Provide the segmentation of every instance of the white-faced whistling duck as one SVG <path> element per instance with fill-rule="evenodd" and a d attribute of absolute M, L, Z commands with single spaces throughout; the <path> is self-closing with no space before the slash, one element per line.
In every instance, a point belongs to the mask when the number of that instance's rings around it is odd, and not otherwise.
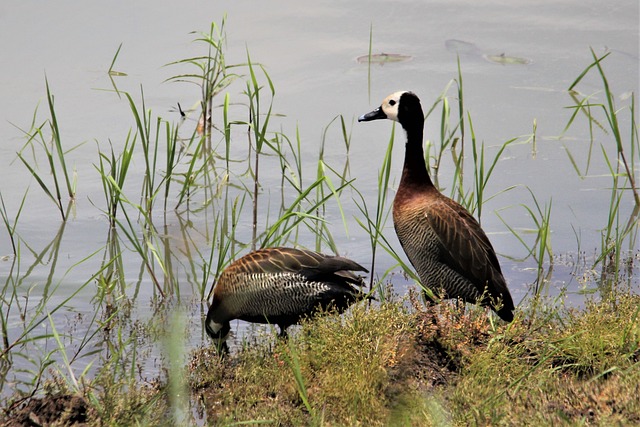
<path fill-rule="evenodd" d="M 424 117 L 419 98 L 413 92 L 401 91 L 392 94 L 385 99 L 380 107 L 358 118 L 359 122 L 383 119 L 398 121 L 405 130 L 407 138 L 403 171 L 393 206 L 393 217 L 395 229 L 401 244 L 411 263 L 415 268 L 422 283 L 437 295 L 444 291 L 444 298 L 456 298 L 490 307 L 507 323 L 513 320 L 514 304 L 501 270 L 496 254 L 489 240 L 477 221 L 464 207 L 440 193 L 431 181 L 425 163 L 423 148 L 423 137 Z"/>
<path fill-rule="evenodd" d="M 357 288 L 365 285 L 364 280 L 352 271 L 368 272 L 365 268 L 355 262 L 343 257 L 326 255 L 306 250 L 280 247 L 262 249 L 250 253 L 234 262 L 222 272 L 214 288 L 212 303 L 208 311 L 205 327 L 208 335 L 218 342 L 224 342 L 230 329 L 230 321 L 236 319 L 257 323 L 277 324 L 284 336 L 287 327 L 298 322 L 302 317 L 310 314 L 318 308 L 334 307 L 337 311 L 342 312 L 352 303 L 366 296 Z"/>

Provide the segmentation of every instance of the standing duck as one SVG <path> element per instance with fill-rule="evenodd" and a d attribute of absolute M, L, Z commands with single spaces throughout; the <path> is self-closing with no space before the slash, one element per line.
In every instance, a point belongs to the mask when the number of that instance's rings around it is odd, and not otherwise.
<path fill-rule="evenodd" d="M 250 253 L 234 262 L 222 272 L 214 288 L 213 299 L 206 318 L 205 328 L 208 335 L 219 342 L 224 342 L 230 329 L 230 321 L 236 319 L 257 323 L 278 324 L 283 337 L 287 327 L 298 322 L 304 316 L 319 308 L 335 307 L 341 313 L 351 304 L 365 296 L 358 288 L 365 284 L 362 278 L 353 273 L 353 271 L 368 272 L 365 268 L 355 262 L 343 257 L 326 255 L 307 250 L 280 247 L 262 249 Z"/>
<path fill-rule="evenodd" d="M 464 207 L 441 193 L 433 184 L 426 168 L 423 149 L 423 137 L 424 117 L 419 98 L 413 92 L 401 91 L 392 94 L 385 99 L 380 107 L 358 118 L 358 122 L 385 119 L 395 120 L 401 124 L 407 136 L 404 164 L 401 179 L 393 205 L 394 226 L 400 242 L 411 263 L 416 270 L 423 285 L 430 288 L 436 296 L 444 292 L 444 298 L 459 298 L 465 301 L 491 307 L 507 323 L 513 320 L 514 304 L 501 270 L 496 254 L 489 240 L 477 221 Z"/>

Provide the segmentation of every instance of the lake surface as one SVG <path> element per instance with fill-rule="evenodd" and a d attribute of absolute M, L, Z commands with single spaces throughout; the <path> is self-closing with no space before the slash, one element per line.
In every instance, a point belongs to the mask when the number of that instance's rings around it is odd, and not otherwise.
<path fill-rule="evenodd" d="M 9 344 L 56 330 L 64 335 L 76 375 L 103 353 L 105 339 L 93 314 L 105 315 L 95 275 L 107 261 L 109 228 L 102 182 L 97 171 L 98 152 L 121 151 L 135 122 L 127 101 L 112 89 L 128 92 L 140 107 L 142 87 L 146 109 L 172 123 L 179 123 L 178 102 L 185 109 L 198 105 L 200 90 L 196 85 L 165 80 L 193 69 L 165 64 L 207 53 L 191 31 L 207 33 L 212 22 L 219 24 L 226 14 L 226 64 L 245 63 L 249 51 L 252 61 L 263 65 L 275 87 L 270 135 L 279 131 L 295 142 L 299 134 L 304 185 L 310 185 L 316 178 L 318 155 L 324 139 L 324 162 L 342 172 L 348 156 L 336 116 L 343 115 L 350 138 L 347 174 L 372 209 L 376 204 L 378 175 L 392 130 L 391 122 L 357 123 L 358 116 L 375 108 L 386 95 L 397 90 L 414 90 L 427 111 L 458 73 L 458 57 L 463 79 L 465 108 L 471 118 L 477 143 L 485 143 L 486 157 L 492 159 L 505 141 L 518 138 L 504 150 L 486 187 L 481 221 L 498 253 L 515 302 L 525 299 L 538 275 L 537 264 L 507 225 L 518 231 L 526 244 L 533 245 L 536 235 L 525 232 L 536 225 L 524 206 L 551 206 L 550 225 L 554 260 L 547 293 L 555 297 L 565 288 L 570 305 L 581 305 L 584 291 L 595 289 L 602 264 L 592 267 L 602 250 L 602 232 L 609 220 L 612 180 L 606 158 L 616 167 L 616 151 L 611 132 L 589 123 L 581 112 L 566 132 L 576 104 L 567 89 L 593 60 L 591 49 L 598 57 L 610 52 L 602 64 L 618 108 L 628 107 L 639 86 L 639 6 L 637 1 L 489 2 L 444 1 L 354 2 L 325 1 L 303 6 L 295 2 L 213 2 L 117 1 L 102 5 L 79 2 L 39 2 L 28 0 L 0 5 L 0 39 L 2 43 L 0 126 L 0 190 L 10 222 L 20 213 L 15 230 L 21 254 L 15 259 L 6 227 L 0 228 L 0 281 L 6 289 L 2 310 Z M 159 201 L 154 208 L 154 222 L 165 245 L 161 251 L 171 269 L 171 303 L 164 303 L 131 242 L 119 232 L 123 268 L 122 295 L 132 304 L 129 316 L 135 324 L 153 317 L 164 323 L 177 306 L 184 307 L 191 347 L 208 342 L 201 329 L 201 284 L 211 248 L 216 208 L 204 209 L 204 196 L 175 212 L 177 184 L 170 196 L 166 215 Z M 55 109 L 63 143 L 67 162 L 77 179 L 77 195 L 66 222 L 16 155 L 24 146 L 37 107 L 36 125 L 49 119 L 45 77 L 55 98 Z M 371 267 L 371 249 L 368 236 L 358 225 L 357 193 L 344 191 L 338 204 L 329 200 L 324 216 L 339 253 Z M 23 382 L 56 345 L 53 339 L 30 339 L 6 352 L 11 358 L 2 394 L 11 393 L 14 376 Z M 266 158 L 261 166 L 260 224 L 272 222 L 281 198 L 281 169 L 276 159 Z M 606 102 L 600 77 L 593 69 L 576 88 L 579 98 L 598 104 Z M 228 87 L 232 120 L 248 120 L 243 78 Z M 144 173 L 144 161 L 136 156 L 123 193 L 138 204 Z M 625 258 L 632 260 L 628 284 L 639 286 L 637 226 L 625 241 Z M 640 155 L 630 145 L 630 113 L 623 111 L 619 117 L 628 160 L 637 175 L 640 171 Z M 247 126 L 232 126 L 231 159 L 247 159 Z M 399 180 L 404 136 L 397 126 L 388 202 Z M 373 54 L 404 54 L 412 59 L 378 65 L 355 60 L 368 52 L 371 33 Z M 445 151 L 438 178 L 445 194 L 451 194 L 453 171 L 450 152 Z M 243 214 L 236 230 L 238 252 L 251 241 L 251 217 Z M 441 107 L 426 120 L 426 139 L 439 145 Z M 622 191 L 618 228 L 623 229 L 635 205 L 630 191 Z M 246 182 L 247 161 L 233 163 L 229 184 Z M 397 264 L 382 250 L 378 250 L 375 278 Z M 472 191 L 471 147 L 467 144 L 464 188 Z M 144 372 L 151 376 L 161 368 L 154 358 L 161 350 L 152 347 Z M 190 137 L 199 113 L 192 113 L 179 130 L 181 138 Z M 413 283 L 399 274 L 388 277 L 400 295 Z M 390 218 L 383 229 L 393 248 L 401 253 Z M 315 249 L 315 237 L 301 228 L 297 243 Z M 112 69 L 124 74 L 110 77 L 107 72 L 119 45 L 123 45 Z M 447 93 L 453 111 L 458 107 L 454 83 Z M 43 156 L 36 165 L 43 177 L 51 180 Z M 608 130 L 602 109 L 595 107 L 593 115 Z M 222 138 L 217 132 L 212 139 L 224 157 Z M 214 110 L 213 123 L 221 127 L 221 109 Z M 245 334 L 244 324 L 233 326 L 239 338 Z M 506 64 L 508 58 L 524 58 L 526 63 Z M 213 103 L 218 106 L 225 97 L 221 93 Z M 24 355 L 43 354 L 26 361 Z M 535 145 L 528 137 L 535 129 Z M 232 188 L 231 197 L 243 194 Z"/>

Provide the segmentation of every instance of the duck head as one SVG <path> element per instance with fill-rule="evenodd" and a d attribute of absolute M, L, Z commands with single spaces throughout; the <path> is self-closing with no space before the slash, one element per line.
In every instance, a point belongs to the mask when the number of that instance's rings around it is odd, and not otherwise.
<path fill-rule="evenodd" d="M 372 111 L 359 117 L 358 122 L 387 119 L 399 122 L 405 129 L 414 125 L 423 126 L 424 118 L 419 98 L 413 92 L 407 91 L 399 91 L 393 93 L 384 99 L 382 103 L 379 107 Z"/>

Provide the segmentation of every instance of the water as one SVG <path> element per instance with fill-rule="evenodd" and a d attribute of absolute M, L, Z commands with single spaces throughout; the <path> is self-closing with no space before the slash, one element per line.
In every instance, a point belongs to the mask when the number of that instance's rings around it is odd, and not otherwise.
<path fill-rule="evenodd" d="M 81 287 L 80 291 L 52 316 L 58 329 L 73 334 L 68 350 L 80 348 L 81 336 L 96 329 L 89 319 L 103 308 L 95 302 L 97 284 L 93 277 L 100 268 L 109 231 L 101 183 L 94 166 L 98 161 L 98 148 L 108 151 L 109 141 L 119 150 L 134 122 L 126 101 L 112 92 L 114 84 L 140 102 L 140 86 L 144 89 L 146 107 L 167 120 L 178 122 L 177 102 L 186 108 L 198 103 L 198 87 L 164 81 L 188 68 L 163 66 L 170 62 L 204 53 L 191 31 L 207 32 L 211 23 L 227 15 L 226 63 L 244 63 L 249 49 L 252 61 L 264 64 L 276 88 L 273 128 L 295 139 L 296 126 L 301 138 L 305 181 L 312 182 L 324 129 L 338 114 L 345 116 L 351 137 L 349 172 L 371 208 L 375 204 L 377 174 L 391 131 L 391 123 L 357 124 L 355 118 L 377 106 L 389 92 L 406 89 L 416 92 L 428 109 L 452 79 L 457 77 L 457 53 L 461 64 L 466 108 L 470 111 L 477 140 L 485 143 L 489 158 L 505 140 L 532 133 L 536 121 L 537 146 L 534 154 L 532 144 L 512 144 L 503 152 L 485 194 L 494 196 L 483 208 L 482 223 L 499 255 L 515 301 L 520 302 L 536 277 L 535 262 L 511 260 L 526 256 L 526 250 L 503 224 L 496 212 L 513 228 L 530 228 L 533 222 L 521 205 L 534 206 L 526 185 L 542 204 L 551 203 L 552 247 L 557 257 L 552 278 L 552 295 L 565 285 L 571 294 L 570 303 L 579 305 L 581 284 L 571 273 L 584 274 L 601 247 L 601 232 L 608 218 L 611 180 L 599 145 L 614 153 L 609 136 L 597 130 L 588 176 L 580 178 L 569 161 L 568 150 L 583 170 L 587 164 L 590 131 L 583 117 L 563 136 L 574 104 L 566 90 L 592 60 L 590 48 L 599 55 L 611 51 L 603 66 L 618 105 L 627 105 L 629 93 L 639 93 L 639 10 L 635 0 L 604 4 L 593 0 L 556 2 L 361 2 L 325 1 L 303 6 L 293 2 L 270 3 L 251 1 L 224 4 L 205 2 L 111 2 L 106 6 L 77 2 L 53 3 L 25 1 L 0 6 L 0 35 L 3 58 L 0 113 L 0 189 L 10 219 L 16 216 L 24 193 L 29 190 L 16 230 L 22 241 L 19 267 L 11 264 L 11 248 L 5 227 L 0 230 L 0 279 L 20 282 L 15 300 L 27 305 L 27 321 L 19 319 L 20 310 L 3 306 L 3 316 L 8 315 L 8 342 L 17 340 L 43 295 L 52 295 L 45 307 L 51 311 Z M 77 200 L 67 223 L 62 226 L 58 212 L 14 154 L 26 143 L 20 129 L 28 130 L 37 105 L 39 124 L 47 118 L 45 76 L 53 92 L 63 143 L 68 148 L 80 145 L 66 156 L 77 176 Z M 165 218 L 156 207 L 156 220 L 171 255 L 178 289 L 193 331 L 192 345 L 207 341 L 201 334 L 198 284 L 202 279 L 202 259 L 208 257 L 212 216 L 203 212 L 178 215 L 170 210 Z M 154 285 L 129 244 L 123 244 L 127 294 L 137 302 L 131 314 L 135 319 L 164 318 L 155 308 Z M 339 251 L 367 265 L 370 243 L 354 219 L 360 215 L 349 194 L 343 200 L 347 221 L 348 237 L 334 202 L 326 214 Z M 372 66 L 369 94 L 368 67 L 355 59 L 367 53 L 370 30 L 373 35 L 373 52 L 409 55 L 412 60 Z M 335 122 L 327 132 L 324 160 L 340 169 L 346 158 L 339 127 Z M 280 198 L 280 170 L 267 159 L 260 175 L 263 181 L 262 203 Z M 604 101 L 597 74 L 590 74 L 577 89 L 599 103 Z M 126 185 L 136 202 L 144 166 L 138 158 Z M 233 129 L 233 157 L 246 155 L 246 131 L 239 126 Z M 402 158 L 402 137 L 399 127 L 393 161 L 393 188 L 397 186 Z M 505 65 L 488 62 L 483 55 L 502 55 L 530 59 L 527 65 Z M 439 109 L 426 122 L 426 139 L 439 142 Z M 449 195 L 452 172 L 450 163 L 440 169 L 440 181 Z M 107 71 L 120 43 L 122 48 L 113 69 L 127 74 L 110 80 Z M 14 351 L 29 353 L 35 348 L 56 346 L 51 340 L 31 343 Z M 242 84 L 229 87 L 232 103 L 244 102 Z M 379 275 L 395 263 L 382 253 L 374 274 Z M 250 223 L 244 218 L 238 233 L 245 243 L 250 237 Z M 401 251 L 389 221 L 384 232 L 396 250 Z M 396 289 L 402 293 L 410 283 L 397 274 L 393 278 Z M 246 120 L 246 107 L 232 105 L 235 120 Z M 634 201 L 627 194 L 621 201 L 621 211 L 631 213 Z M 31 334 L 52 330 L 46 317 Z M 451 48 L 451 40 L 463 41 L 474 48 Z M 92 355 L 88 355 L 74 366 L 80 372 Z M 313 237 L 301 235 L 301 243 L 313 247 Z M 623 119 L 622 128 L 628 135 L 629 119 Z M 100 349 L 101 334 L 90 343 Z M 159 368 L 150 362 L 147 373 L 152 374 Z M 188 121 L 185 130 L 196 125 Z"/>

